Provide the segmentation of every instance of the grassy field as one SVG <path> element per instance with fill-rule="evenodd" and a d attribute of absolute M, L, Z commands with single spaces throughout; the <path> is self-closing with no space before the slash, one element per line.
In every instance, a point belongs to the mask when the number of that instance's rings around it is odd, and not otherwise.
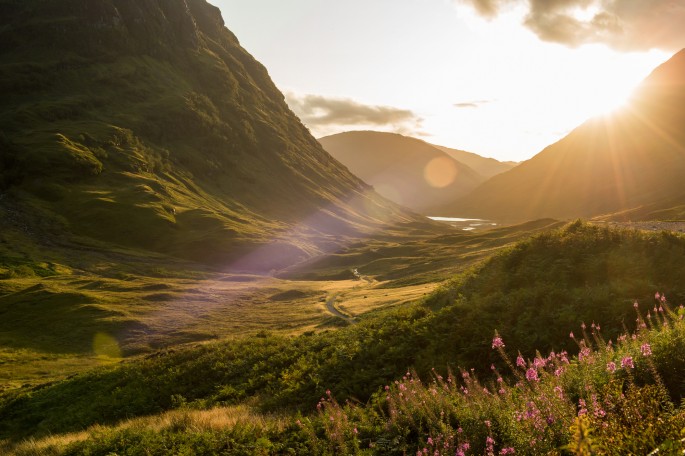
<path fill-rule="evenodd" d="M 646 454 L 658 447 L 663 454 L 679 454 L 685 417 L 679 404 L 685 396 L 683 381 L 685 334 L 682 309 L 685 239 L 682 235 L 600 227 L 578 221 L 558 229 L 535 234 L 505 247 L 423 296 L 430 284 L 397 287 L 362 274 L 359 280 L 320 281 L 316 304 L 321 310 L 335 296 L 335 307 L 355 317 L 353 325 L 332 315 L 319 329 L 341 327 L 334 331 L 303 331 L 298 337 L 287 331 L 260 331 L 251 336 L 179 345 L 145 356 L 135 356 L 120 364 L 104 365 L 61 381 L 5 391 L 0 397 L 0 446 L 11 454 L 169 454 L 413 454 L 424 447 L 444 453 L 435 443 L 470 444 L 475 454 L 483 454 L 491 444 L 496 453 L 514 447 L 517 454 L 562 454 L 567 445 L 584 445 L 598 454 Z M 305 288 L 279 288 L 272 283 L 316 284 L 261 277 L 269 283 L 268 298 L 282 303 L 308 299 Z M 403 292 L 411 304 L 365 308 L 364 299 L 399 298 Z M 579 425 L 590 432 L 592 438 L 577 438 Z M 244 275 L 240 284 L 248 289 L 256 283 Z M 111 347 L 111 339 L 101 338 L 101 344 Z M 204 277 L 206 283 L 216 283 L 216 277 Z"/>
<path fill-rule="evenodd" d="M 40 242 L 14 225 L 5 223 L 0 242 L 0 391 L 60 379 L 90 368 L 182 344 L 239 337 L 265 331 L 289 335 L 337 328 L 349 324 L 327 310 L 326 301 L 335 295 L 335 308 L 352 317 L 414 301 L 430 293 L 442 282 L 508 244 L 558 224 L 552 221 L 543 221 L 519 226 L 471 232 L 455 230 L 452 234 L 428 235 L 424 232 L 413 235 L 381 234 L 367 243 L 356 242 L 336 253 L 315 258 L 298 267 L 270 276 L 224 273 L 199 264 L 140 250 L 124 248 L 73 237 L 47 236 Z"/>

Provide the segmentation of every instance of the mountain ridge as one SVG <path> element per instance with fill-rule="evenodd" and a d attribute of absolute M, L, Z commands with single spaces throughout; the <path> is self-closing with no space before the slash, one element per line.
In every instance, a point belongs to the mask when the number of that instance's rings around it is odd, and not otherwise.
<path fill-rule="evenodd" d="M 685 136 L 681 127 L 685 119 L 685 51 L 681 51 L 655 69 L 635 91 L 627 107 L 612 114 L 589 119 L 563 138 L 513 169 L 488 180 L 456 204 L 454 210 L 464 216 L 487 217 L 512 220 L 521 220 L 543 217 L 565 218 L 586 217 L 625 211 L 661 200 L 667 201 L 684 194 L 680 177 L 685 170 Z"/>
<path fill-rule="evenodd" d="M 281 267 L 333 248 L 347 236 L 362 236 L 392 225 L 429 223 L 383 199 L 326 153 L 290 109 L 265 68 L 241 47 L 235 35 L 225 28 L 219 9 L 203 0 L 62 0 L 55 2 L 2 0 L 0 87 L 5 95 L 0 103 L 0 119 L 4 126 L 0 141 L 0 191 L 29 211 L 44 211 L 69 232 L 113 243 L 159 251 L 189 259 L 225 265 L 242 262 L 237 268 L 264 270 Z"/>
<path fill-rule="evenodd" d="M 432 216 L 451 215 L 446 208 L 459 196 L 469 191 L 486 179 L 469 166 L 457 160 L 444 151 L 422 140 L 394 133 L 370 131 L 351 131 L 319 138 L 319 141 L 327 151 L 360 178 L 372 185 L 382 195 L 417 212 Z"/>

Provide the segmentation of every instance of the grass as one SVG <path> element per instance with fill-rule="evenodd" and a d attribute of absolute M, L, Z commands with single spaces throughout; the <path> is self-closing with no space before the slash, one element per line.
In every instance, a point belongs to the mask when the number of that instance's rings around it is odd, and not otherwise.
<path fill-rule="evenodd" d="M 684 396 L 685 309 L 673 307 L 659 294 L 654 313 L 645 313 L 638 303 L 629 306 L 637 312 L 637 331 L 607 340 L 598 325 L 584 326 L 571 337 L 580 351 L 576 357 L 562 351 L 525 358 L 495 331 L 489 346 L 501 359 L 486 369 L 488 375 L 477 375 L 474 369 L 462 369 L 457 373 L 433 369 L 426 381 L 410 370 L 379 389 L 366 404 L 353 401 L 337 402 L 332 391 L 324 392 L 316 407 L 304 415 L 288 413 L 266 415 L 246 406 L 194 409 L 181 397 L 175 396 L 178 409 L 146 417 L 124 420 L 110 426 L 95 425 L 84 431 L 0 444 L 0 448 L 12 454 L 131 454 L 246 454 L 373 454 L 390 455 L 543 454 L 608 455 L 639 454 L 681 454 L 685 447 L 685 410 L 678 400 Z"/>
<path fill-rule="evenodd" d="M 555 225 L 551 222 L 498 229 L 493 232 L 455 233 L 453 239 L 427 232 L 411 235 L 386 232 L 371 240 L 370 245 L 355 243 L 341 254 L 321 255 L 313 264 L 317 269 L 322 261 L 328 264 L 320 274 L 281 274 L 277 277 L 225 273 L 204 265 L 156 253 L 75 236 L 60 230 L 60 220 L 41 210 L 28 214 L 3 198 L 0 209 L 4 216 L 0 223 L 0 311 L 0 346 L 9 356 L 0 366 L 0 384 L 4 390 L 62 378 L 102 364 L 94 345 L 96 337 L 112 337 L 114 358 L 135 356 L 166 347 L 245 336 L 265 330 L 290 335 L 336 328 L 342 325 L 324 307 L 328 295 L 339 294 L 338 305 L 343 312 L 357 316 L 387 307 L 402 305 L 428 294 L 443 280 L 488 255 L 495 249 Z M 366 264 L 380 256 L 400 253 L 404 255 L 395 259 L 395 267 L 404 272 L 392 276 Z M 212 229 L 215 220 L 197 213 L 198 228 Z M 441 268 L 430 269 L 424 257 L 448 259 Z M 358 267 L 380 275 L 364 275 L 366 280 L 356 280 L 351 270 Z M 93 194 L 102 199 L 113 198 L 111 194 L 101 191 Z M 149 181 L 142 191 L 147 192 L 155 184 Z M 43 215 L 46 223 L 38 222 Z"/>
<path fill-rule="evenodd" d="M 574 342 L 566 336 L 580 321 L 602 323 L 604 337 L 616 338 L 631 322 L 631 301 L 620 298 L 627 295 L 649 303 L 656 285 L 675 301 L 682 299 L 682 252 L 685 242 L 682 237 L 666 233 L 644 233 L 596 227 L 578 222 L 556 231 L 545 232 L 504 249 L 490 259 L 427 295 L 421 302 L 371 311 L 357 317 L 355 324 L 334 331 L 306 332 L 299 336 L 261 332 L 252 337 L 176 347 L 154 356 L 134 359 L 112 367 L 104 367 L 40 389 L 22 388 L 6 392 L 0 404 L 0 412 L 11 418 L 0 429 L 0 435 L 16 437 L 75 431 L 96 423 L 114 423 L 126 417 L 157 413 L 178 407 L 178 400 L 197 408 L 240 403 L 249 398 L 262 410 L 276 411 L 311 410 L 327 387 L 334 390 L 336 398 L 366 402 L 379 388 L 412 367 L 424 379 L 433 368 L 454 370 L 470 365 L 489 373 L 488 366 L 497 361 L 497 354 L 490 351 L 490 332 L 497 328 L 508 345 L 518 347 L 525 358 L 534 359 L 536 349 L 574 352 Z M 271 290 L 268 295 L 281 304 L 291 297 L 302 297 L 303 289 Z M 370 287 L 348 290 L 347 294 L 371 291 Z M 389 295 L 400 288 L 376 288 Z M 332 316 L 321 328 L 336 322 Z M 329 329 L 345 325 L 341 320 Z"/>

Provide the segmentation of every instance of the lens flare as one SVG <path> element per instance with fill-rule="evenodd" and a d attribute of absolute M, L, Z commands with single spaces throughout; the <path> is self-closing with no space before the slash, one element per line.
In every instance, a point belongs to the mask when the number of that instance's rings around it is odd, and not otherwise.
<path fill-rule="evenodd" d="M 456 177 L 457 177 L 458 171 L 454 161 L 446 157 L 438 157 L 431 160 L 424 169 L 424 178 L 429 185 L 436 188 L 443 188 L 448 186 L 454 182 Z"/>

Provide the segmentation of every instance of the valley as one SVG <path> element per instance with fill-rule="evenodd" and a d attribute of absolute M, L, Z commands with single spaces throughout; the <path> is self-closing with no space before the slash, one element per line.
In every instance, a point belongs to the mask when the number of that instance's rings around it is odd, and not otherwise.
<path fill-rule="evenodd" d="M 316 51 L 327 32 L 378 13 L 380 2 L 364 5 L 364 14 L 344 2 L 303 10 L 303 5 L 272 2 L 250 26 L 262 34 L 250 46 L 268 42 L 298 75 L 285 84 L 283 66 L 271 74 L 226 26 L 225 15 L 254 5 L 215 6 L 204 0 L 0 0 L 0 327 L 0 454 L 21 456 L 126 455 L 368 455 L 602 455 L 685 454 L 685 206 L 681 182 L 685 167 L 685 50 L 677 51 L 647 76 L 620 110 L 590 118 L 571 130 L 553 125 L 577 106 L 563 102 L 534 126 L 523 122 L 539 101 L 567 90 L 578 99 L 595 89 L 555 86 L 568 73 L 600 75 L 597 60 L 575 73 L 572 56 L 588 50 L 578 38 L 553 77 L 554 91 L 523 93 L 529 79 L 546 69 L 510 51 L 480 56 L 471 21 L 484 17 L 483 27 L 499 27 L 500 2 L 467 2 L 476 15 L 442 14 L 432 20 L 459 30 L 460 46 L 420 50 L 417 44 L 381 49 L 405 34 L 386 10 L 373 28 L 395 23 L 392 34 L 360 44 L 346 27 L 344 43 Z M 528 2 L 521 24 L 544 42 L 566 39 L 542 29 L 561 20 L 599 40 L 632 19 L 609 2 Z M 443 145 L 443 138 L 472 138 L 476 132 L 492 147 L 512 149 L 497 159 Z M 518 137 L 535 138 L 557 128 L 559 139 L 525 160 L 513 159 Z M 369 51 L 388 62 L 410 62 L 389 78 L 375 62 L 341 65 L 346 58 Z M 308 38 L 296 59 L 291 32 Z M 368 93 L 365 100 L 344 97 L 344 86 Z M 301 93 L 310 77 L 316 63 L 314 93 Z M 512 78 L 501 93 L 494 87 L 502 74 Z M 599 11 L 589 23 L 575 15 L 574 4 L 582 14 Z M 641 43 L 635 61 L 658 45 Z M 621 53 L 629 49 L 612 42 L 603 52 Z M 457 73 L 441 72 L 444 61 L 459 65 Z M 332 58 L 341 60 L 333 73 L 323 71 Z M 391 5 L 399 15 L 409 3 Z M 664 11 L 640 15 L 646 22 Z M 402 78 L 415 71 L 413 84 Z"/>

